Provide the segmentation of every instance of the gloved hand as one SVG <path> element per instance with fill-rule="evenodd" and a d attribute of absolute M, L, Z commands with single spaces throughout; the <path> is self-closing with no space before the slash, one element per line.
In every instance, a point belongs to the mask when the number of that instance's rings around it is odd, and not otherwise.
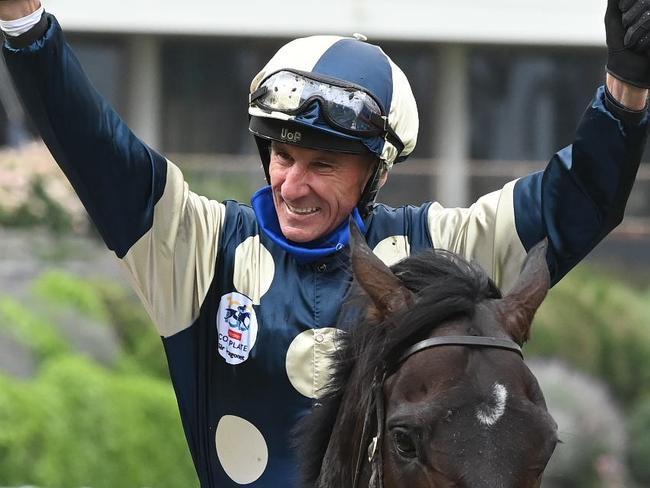
<path fill-rule="evenodd" d="M 623 81 L 642 88 L 650 88 L 650 0 L 609 0 L 605 17 L 606 35 L 608 50 L 607 70 L 610 74 Z"/>

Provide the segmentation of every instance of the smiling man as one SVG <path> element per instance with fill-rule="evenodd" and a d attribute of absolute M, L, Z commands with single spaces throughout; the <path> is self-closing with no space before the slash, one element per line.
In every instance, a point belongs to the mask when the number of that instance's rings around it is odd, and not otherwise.
<path fill-rule="evenodd" d="M 362 193 L 378 163 L 376 159 L 367 155 L 347 154 L 324 150 L 315 150 L 292 145 L 273 142 L 271 146 L 271 155 L 269 169 L 271 188 L 275 208 L 282 234 L 289 240 L 298 243 L 308 243 L 329 235 L 347 219 L 357 206 Z"/>
<path fill-rule="evenodd" d="M 392 208 L 374 201 L 392 166 L 407 159 L 415 147 L 418 130 L 417 107 L 405 75 L 379 47 L 355 38 L 319 36 L 297 39 L 284 46 L 252 81 L 249 102 L 250 130 L 256 140 L 268 185 L 253 196 L 251 206 L 232 201 L 216 202 L 190 192 L 178 167 L 141 142 L 89 84 L 54 17 L 44 11 L 38 0 L 0 0 L 0 28 L 7 34 L 3 52 L 17 90 L 49 149 L 72 183 L 106 243 L 124 267 L 161 335 L 188 443 L 202 487 L 296 487 L 296 468 L 290 448 L 290 430 L 320 395 L 328 377 L 329 354 L 335 346 L 337 317 L 351 283 L 347 251 L 349 218 L 354 217 L 374 252 L 388 264 L 430 247 L 449 249 L 481 264 L 499 285 L 507 289 L 516 277 L 528 249 L 546 236 L 550 242 L 547 259 L 555 283 L 620 222 L 644 147 L 647 127 L 646 102 L 650 76 L 647 6 L 642 0 L 610 0 L 606 16 L 609 56 L 606 86 L 599 88 L 578 127 L 574 144 L 554 154 L 545 170 L 511 182 L 465 209 L 447 209 L 436 203 Z"/>

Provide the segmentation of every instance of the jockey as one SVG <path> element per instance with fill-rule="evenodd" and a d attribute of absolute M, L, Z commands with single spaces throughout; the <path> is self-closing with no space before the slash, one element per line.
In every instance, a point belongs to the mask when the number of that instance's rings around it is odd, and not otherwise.
<path fill-rule="evenodd" d="M 405 160 L 415 147 L 418 129 L 418 116 L 416 103 L 406 76 L 379 47 L 367 43 L 361 39 L 332 36 L 315 36 L 295 40 L 282 47 L 253 80 L 249 97 L 250 130 L 256 141 L 269 187 L 262 189 L 252 197 L 253 208 L 267 235 L 301 261 L 310 261 L 319 256 L 328 256 L 347 244 L 348 220 L 351 213 L 361 227 L 372 214 L 376 195 L 394 163 Z"/>
<path fill-rule="evenodd" d="M 374 202 L 393 165 L 405 160 L 415 147 L 418 129 L 417 108 L 406 77 L 380 48 L 356 37 L 319 36 L 297 39 L 284 46 L 252 81 L 249 100 L 250 130 L 256 140 L 269 185 L 254 194 L 251 206 L 232 201 L 215 202 L 190 192 L 178 167 L 141 142 L 91 86 L 63 36 L 59 22 L 35 0 L 0 0 L 0 27 L 6 34 L 4 57 L 22 101 L 49 148 L 71 182 L 106 243 L 121 262 L 161 336 L 189 448 L 202 487 L 296 487 L 296 465 L 289 447 L 291 429 L 323 391 L 336 338 L 347 325 L 337 325 L 339 310 L 351 283 L 347 250 L 349 217 L 356 219 L 372 250 L 389 265 L 411 254 L 431 247 L 448 249 L 481 264 L 501 288 L 510 287 L 529 248 L 546 236 L 550 242 L 547 260 L 555 283 L 619 223 L 644 149 L 648 119 L 645 111 L 650 69 L 645 36 L 627 35 L 616 0 L 610 0 L 606 21 L 610 53 L 606 86 L 599 88 L 578 127 L 574 144 L 555 154 L 544 171 L 521 178 L 480 199 L 467 209 L 448 209 L 435 202 L 395 208 Z"/>

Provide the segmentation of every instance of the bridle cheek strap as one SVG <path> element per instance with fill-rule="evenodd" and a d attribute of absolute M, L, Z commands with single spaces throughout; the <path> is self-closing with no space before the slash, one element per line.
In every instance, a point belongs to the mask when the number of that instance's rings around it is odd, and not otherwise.
<path fill-rule="evenodd" d="M 386 372 L 384 372 L 381 381 L 377 386 L 375 390 L 375 398 L 377 425 L 377 434 L 373 442 L 374 445 L 372 459 L 369 459 L 372 467 L 372 472 L 369 484 L 369 488 L 383 488 L 383 455 L 382 450 L 385 425 L 384 426 L 385 412 L 383 392 L 383 387 L 386 376 Z"/>
<path fill-rule="evenodd" d="M 384 432 L 384 410 L 383 387 L 387 373 L 384 370 L 381 379 L 375 374 L 372 386 L 372 397 L 366 409 L 362 433 L 359 443 L 357 458 L 352 488 L 358 488 L 363 464 L 363 457 L 366 453 L 372 470 L 368 488 L 383 488 L 382 469 L 383 460 L 381 450 Z M 364 449 L 371 419 L 373 406 L 375 410 L 375 416 L 377 420 L 377 431 L 376 435 L 368 445 L 368 449 Z"/>

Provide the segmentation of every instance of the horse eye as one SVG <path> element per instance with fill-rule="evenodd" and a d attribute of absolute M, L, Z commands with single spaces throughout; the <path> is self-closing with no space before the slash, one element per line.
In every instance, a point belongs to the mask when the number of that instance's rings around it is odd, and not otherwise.
<path fill-rule="evenodd" d="M 393 443 L 398 454 L 403 457 L 411 459 L 417 457 L 417 451 L 416 446 L 413 440 L 410 435 L 406 432 L 402 430 L 395 430 L 392 434 Z"/>

